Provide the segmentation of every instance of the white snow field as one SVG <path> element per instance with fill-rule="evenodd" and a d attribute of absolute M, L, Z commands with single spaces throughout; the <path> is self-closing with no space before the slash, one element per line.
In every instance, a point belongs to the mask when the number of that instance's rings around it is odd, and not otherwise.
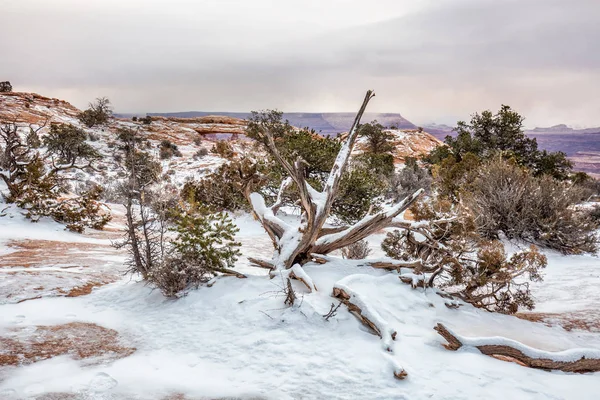
<path fill-rule="evenodd" d="M 399 281 L 397 274 L 358 265 L 352 261 L 342 260 L 320 265 L 306 265 L 305 269 L 319 290 L 309 294 L 300 282 L 293 282 L 299 297 L 294 307 L 283 306 L 282 281 L 269 279 L 263 270 L 249 267 L 245 256 L 270 256 L 272 249 L 269 238 L 249 215 L 235 218 L 242 231 L 237 236 L 243 244 L 238 270 L 250 275 L 246 280 L 229 277 L 216 280 L 212 287 L 203 287 L 178 300 L 165 299 L 160 293 L 129 277 L 96 289 L 89 295 L 77 297 L 44 297 L 19 303 L 0 305 L 0 337 L 15 328 L 35 331 L 35 326 L 61 324 L 75 321 L 90 322 L 118 331 L 123 344 L 137 348 L 132 355 L 116 361 L 92 363 L 62 356 L 24 366 L 0 368 L 0 399 L 220 399 L 224 398 L 259 399 L 573 399 L 598 399 L 600 395 L 600 373 L 580 374 L 536 370 L 483 355 L 476 349 L 464 347 L 455 352 L 443 348 L 444 339 L 432 329 L 439 321 L 465 338 L 501 336 L 543 351 L 558 351 L 581 348 L 600 350 L 600 333 L 571 331 L 479 310 L 467 305 L 454 310 L 445 307 L 446 300 L 431 290 L 413 289 Z M 551 255 L 545 282 L 535 287 L 535 293 L 544 312 L 587 309 L 600 305 L 600 263 L 595 257 Z M 323 317 L 338 301 L 330 296 L 335 284 L 342 285 L 360 296 L 371 312 L 397 333 L 392 353 L 385 351 L 386 342 L 372 334 L 342 305 L 335 316 L 326 321 Z M 26 221 L 0 219 L 0 255 L 7 250 L 4 240 L 11 238 L 11 232 L 19 232 L 20 237 L 71 241 L 92 239 L 56 231 L 54 223 L 31 224 Z M 383 235 L 372 237 L 373 257 L 381 257 L 377 244 Z M 393 372 L 402 368 L 409 374 L 404 380 L 394 379 Z"/>

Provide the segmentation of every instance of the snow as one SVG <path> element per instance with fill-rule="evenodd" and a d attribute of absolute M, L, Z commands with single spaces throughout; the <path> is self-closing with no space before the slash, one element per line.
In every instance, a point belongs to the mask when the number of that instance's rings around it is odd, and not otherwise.
<path fill-rule="evenodd" d="M 49 240 L 65 242 L 88 243 L 110 243 L 110 241 L 95 239 L 65 230 L 65 226 L 56 222 L 49 218 L 42 218 L 39 222 L 33 223 L 25 218 L 20 209 L 14 205 L 8 205 L 0 203 L 4 216 L 0 216 L 0 246 L 12 241 L 28 239 L 33 240 Z M 1 249 L 0 254 L 6 254 Z"/>
<path fill-rule="evenodd" d="M 566 256 L 552 251 L 545 251 L 549 265 L 543 270 L 544 281 L 539 283 L 532 283 L 532 290 L 536 303 L 536 312 L 566 312 L 586 310 L 593 310 L 600 311 L 600 257 L 591 255 Z"/>
<path fill-rule="evenodd" d="M 476 309 L 468 305 L 449 310 L 435 290 L 414 289 L 398 280 L 398 274 L 361 265 L 361 261 L 337 259 L 329 255 L 327 265 L 307 264 L 293 274 L 310 278 L 318 290 L 309 293 L 300 281 L 292 281 L 299 298 L 293 307 L 284 307 L 283 281 L 267 278 L 265 269 L 251 268 L 243 256 L 235 268 L 249 275 L 247 279 L 227 277 L 215 281 L 212 287 L 203 287 L 178 300 L 167 299 L 138 280 L 127 277 L 78 298 L 45 297 L 16 304 L 0 304 L 0 337 L 6 330 L 79 321 L 96 323 L 119 332 L 123 344 L 138 348 L 134 355 L 112 362 L 91 363 L 62 356 L 21 367 L 0 367 L 0 399 L 33 399 L 47 393 L 74 393 L 78 399 L 161 399 L 180 392 L 188 398 L 334 399 L 550 399 L 596 399 L 600 388 L 600 374 L 574 374 L 536 370 L 491 358 L 465 346 L 454 353 L 443 348 L 444 339 L 432 329 L 439 322 L 460 335 L 466 341 L 495 336 L 520 342 L 539 353 L 567 351 L 560 357 L 576 357 L 578 348 L 600 349 L 600 334 L 583 331 L 566 332 L 562 329 Z M 597 306 L 600 295 L 592 286 L 600 284 L 597 258 L 585 256 L 567 257 L 550 254 L 545 282 L 534 285 L 535 294 L 544 312 Z M 0 237 L 4 240 L 14 231 L 22 238 L 38 237 L 65 241 L 100 240 L 63 231 L 60 225 L 48 221 L 32 224 L 17 216 L 0 219 Z M 392 353 L 385 351 L 386 343 L 367 329 L 343 306 L 327 322 L 323 317 L 338 300 L 331 297 L 333 286 L 344 287 L 368 317 L 390 336 L 392 331 L 397 331 Z M 244 256 L 271 256 L 272 242 L 257 221 L 247 214 L 234 215 Z M 383 233 L 369 238 L 375 260 L 383 255 L 379 246 Z M 393 375 L 404 370 L 409 374 L 404 380 L 396 380 Z M 297 217 L 281 216 L 287 224 L 293 225 Z M 115 253 L 110 263 L 122 256 Z M 0 252 L 7 251 L 0 241 Z"/>

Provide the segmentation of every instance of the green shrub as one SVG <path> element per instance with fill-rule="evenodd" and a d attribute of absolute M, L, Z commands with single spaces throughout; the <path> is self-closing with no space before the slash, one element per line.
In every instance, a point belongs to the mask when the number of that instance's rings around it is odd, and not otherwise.
<path fill-rule="evenodd" d="M 459 121 L 455 129 L 457 137 L 446 136 L 445 146 L 441 146 L 433 150 L 424 160 L 434 165 L 441 165 L 443 161 L 452 158 L 455 164 L 459 164 L 465 156 L 469 154 L 481 160 L 488 160 L 499 154 L 506 158 L 513 158 L 518 164 L 527 168 L 536 176 L 548 175 L 560 180 L 568 179 L 573 164 L 566 158 L 566 154 L 562 152 L 551 153 L 544 150 L 540 152 L 536 139 L 527 137 L 523 130 L 523 124 L 524 118 L 508 106 L 502 105 L 501 109 L 495 115 L 490 110 L 474 114 L 470 122 Z"/>
<path fill-rule="evenodd" d="M 250 210 L 249 205 L 244 195 L 244 188 L 246 183 L 243 178 L 244 174 L 252 174 L 255 167 L 251 161 L 247 159 L 221 165 L 217 170 L 202 179 L 198 181 L 186 182 L 181 191 L 181 198 L 187 201 L 196 202 L 204 205 L 214 211 L 225 211 Z"/>
<path fill-rule="evenodd" d="M 204 148 L 202 148 L 200 149 L 194 153 L 193 158 L 196 160 L 198 160 L 208 155 L 209 153 L 208 149 Z"/>
<path fill-rule="evenodd" d="M 182 156 L 182 154 L 179 150 L 177 145 L 174 144 L 168 140 L 162 140 L 159 146 L 159 155 L 160 159 L 169 159 L 173 157 L 173 156 L 180 157 Z"/>
<path fill-rule="evenodd" d="M 110 102 L 105 96 L 101 98 L 97 98 L 95 102 L 89 104 L 89 108 L 78 114 L 78 118 L 86 127 L 91 128 L 97 125 L 101 125 L 107 123 L 112 115 L 112 110 Z"/>
<path fill-rule="evenodd" d="M 3 92 L 12 92 L 13 89 L 11 83 L 8 81 L 2 81 L 4 82 L 0 82 L 0 93 Z"/>
<path fill-rule="evenodd" d="M 223 158 L 227 159 L 231 159 L 233 157 L 234 153 L 233 146 L 232 148 L 231 144 L 224 140 L 218 140 L 213 146 L 211 150 L 211 152 L 218 155 Z"/>
<path fill-rule="evenodd" d="M 188 290 L 207 282 L 218 273 L 229 273 L 229 269 L 233 267 L 240 253 L 237 248 L 241 245 L 235 241 L 234 236 L 238 230 L 228 216 L 223 213 L 213 214 L 204 209 L 191 207 L 181 211 L 173 218 L 174 222 L 170 229 L 177 235 L 171 243 L 163 261 L 150 271 L 147 279 L 160 289 L 163 294 L 168 297 L 174 297 L 182 295 Z"/>
<path fill-rule="evenodd" d="M 86 142 L 87 134 L 81 129 L 69 124 L 52 124 L 49 133 L 43 139 L 43 145 L 47 148 L 47 152 L 57 157 L 60 164 L 70 164 L 74 165 L 77 161 L 82 159 L 89 160 L 98 159 L 100 156 L 96 150 Z"/>

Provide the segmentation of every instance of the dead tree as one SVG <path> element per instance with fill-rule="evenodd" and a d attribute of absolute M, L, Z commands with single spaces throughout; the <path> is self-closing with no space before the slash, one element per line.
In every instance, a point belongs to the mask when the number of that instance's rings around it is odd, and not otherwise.
<path fill-rule="evenodd" d="M 475 347 L 483 354 L 504 360 L 516 362 L 527 367 L 548 370 L 559 370 L 567 372 L 576 372 L 580 373 L 600 371 L 600 351 L 592 349 L 575 349 L 558 352 L 549 352 L 535 349 L 510 339 L 500 337 L 478 338 L 469 338 L 463 337 L 453 332 L 439 322 L 434 329 L 449 342 L 443 346 L 450 350 L 456 350 L 463 346 Z"/>
<path fill-rule="evenodd" d="M 314 259 L 314 255 L 324 255 L 353 244 L 384 228 L 395 225 L 399 216 L 422 194 L 423 190 L 418 190 L 397 204 L 385 210 L 372 214 L 370 213 L 352 226 L 333 228 L 324 228 L 326 221 L 330 215 L 332 205 L 338 193 L 341 179 L 348 166 L 352 151 L 358 135 L 358 129 L 361 118 L 369 102 L 374 96 L 374 91 L 368 91 L 352 125 L 349 133 L 339 152 L 322 191 L 318 191 L 308 183 L 304 172 L 305 161 L 299 157 L 292 164 L 281 154 L 276 145 L 275 138 L 277 128 L 270 124 L 259 125 L 258 139 L 264 144 L 267 150 L 288 174 L 288 178 L 281 183 L 276 202 L 270 206 L 266 205 L 264 197 L 258 193 L 251 191 L 250 185 L 246 186 L 245 194 L 253 208 L 253 214 L 261 223 L 273 242 L 275 250 L 272 260 L 250 259 L 256 266 L 270 269 L 272 277 L 279 274 L 299 279 L 311 290 L 316 289 L 310 278 L 303 270 L 301 266 Z M 298 224 L 290 224 L 277 216 L 277 211 L 281 207 L 283 192 L 293 184 L 297 189 L 301 211 L 301 218 Z M 406 265 L 414 266 L 414 262 L 397 261 L 392 263 L 393 270 Z"/>

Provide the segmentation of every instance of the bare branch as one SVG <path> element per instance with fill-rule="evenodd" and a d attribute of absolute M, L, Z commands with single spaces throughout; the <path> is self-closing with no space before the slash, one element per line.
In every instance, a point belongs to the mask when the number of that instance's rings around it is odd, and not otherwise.
<path fill-rule="evenodd" d="M 402 213 L 422 195 L 423 191 L 421 188 L 411 196 L 409 196 L 392 208 L 373 215 L 368 215 L 352 226 L 343 231 L 333 234 L 326 235 L 319 238 L 312 249 L 314 253 L 326 254 L 363 239 L 380 230 L 389 226 L 395 217 Z"/>

